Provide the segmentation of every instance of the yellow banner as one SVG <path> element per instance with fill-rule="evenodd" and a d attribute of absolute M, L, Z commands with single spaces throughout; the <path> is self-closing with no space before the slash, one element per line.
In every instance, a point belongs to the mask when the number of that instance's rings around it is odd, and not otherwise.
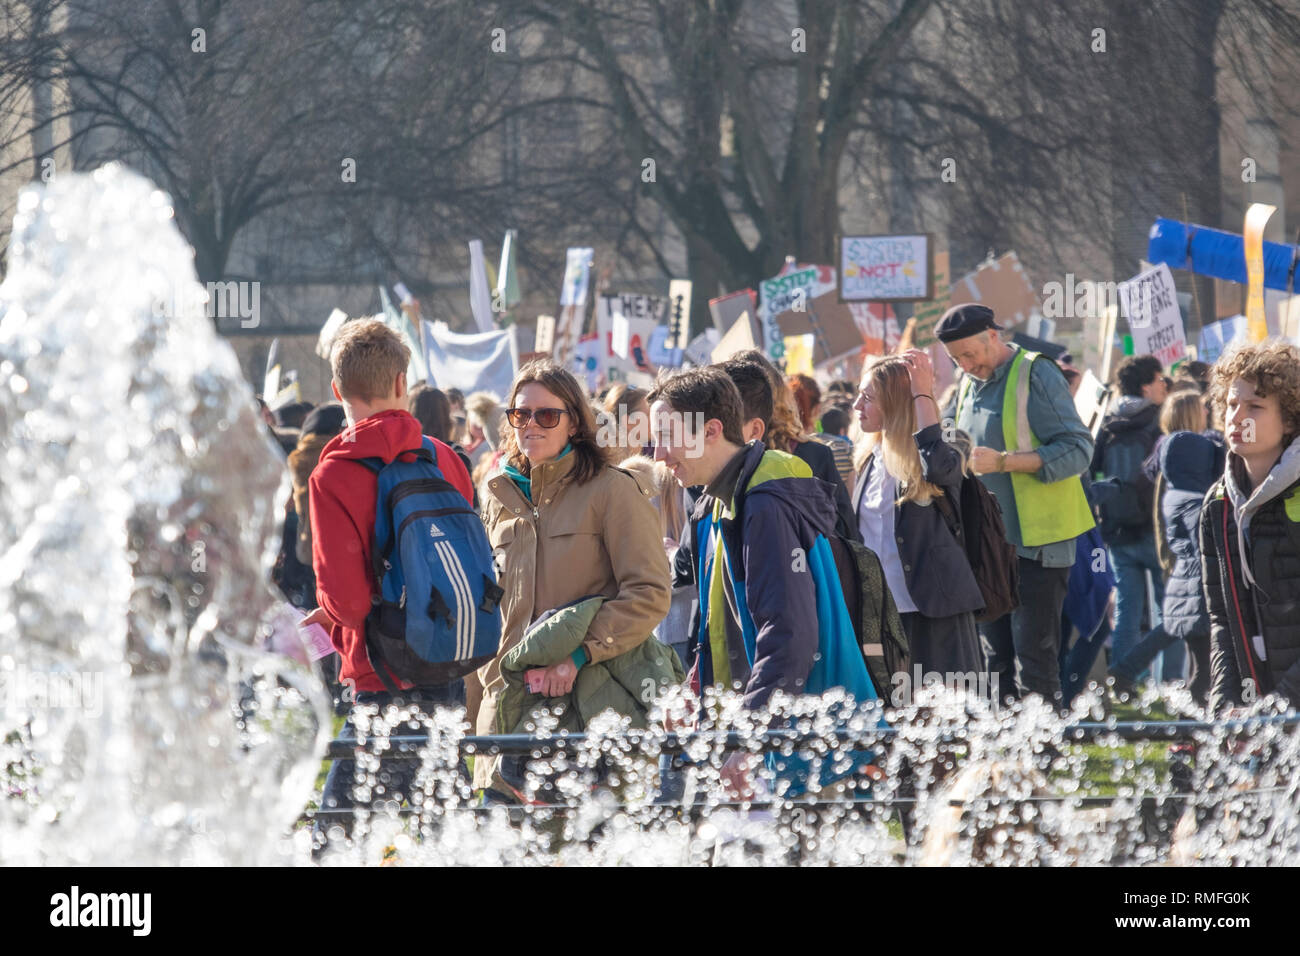
<path fill-rule="evenodd" d="M 1243 232 L 1245 256 L 1248 279 L 1246 313 L 1248 342 L 1263 342 L 1268 334 L 1264 306 L 1264 280 L 1263 235 L 1267 221 L 1276 210 L 1275 206 L 1254 202 L 1246 212 Z"/>
<path fill-rule="evenodd" d="M 814 375 L 813 351 L 815 346 L 814 337 L 811 333 L 784 337 L 785 355 L 786 364 L 785 369 L 787 375 L 799 374 Z"/>

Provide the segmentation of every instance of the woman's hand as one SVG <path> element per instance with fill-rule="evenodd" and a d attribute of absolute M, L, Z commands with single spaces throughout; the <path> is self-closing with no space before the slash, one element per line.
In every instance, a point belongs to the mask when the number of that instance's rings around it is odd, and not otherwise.
<path fill-rule="evenodd" d="M 557 697 L 567 695 L 571 691 L 577 675 L 577 669 L 572 660 L 566 658 L 544 669 L 542 676 L 542 694 L 549 697 Z"/>
<path fill-rule="evenodd" d="M 914 348 L 907 350 L 904 354 L 904 359 L 908 367 L 913 396 L 922 395 L 933 395 L 934 374 L 929 354 L 923 350 Z"/>

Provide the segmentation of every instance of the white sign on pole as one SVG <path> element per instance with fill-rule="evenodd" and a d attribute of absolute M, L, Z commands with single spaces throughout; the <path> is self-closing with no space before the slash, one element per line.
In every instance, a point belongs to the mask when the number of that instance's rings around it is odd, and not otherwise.
<path fill-rule="evenodd" d="M 612 350 L 619 358 L 626 359 L 629 351 L 631 332 L 630 324 L 623 312 L 615 307 L 612 316 Z"/>
<path fill-rule="evenodd" d="M 1166 369 L 1186 358 L 1186 339 L 1173 278 L 1167 264 L 1162 263 L 1155 268 L 1119 285 L 1118 290 L 1121 309 L 1128 322 L 1132 336 L 1135 355 L 1151 354 L 1157 357 Z"/>
<path fill-rule="evenodd" d="M 552 352 L 556 327 L 556 318 L 552 315 L 538 315 L 537 317 L 534 347 L 535 352 Z"/>

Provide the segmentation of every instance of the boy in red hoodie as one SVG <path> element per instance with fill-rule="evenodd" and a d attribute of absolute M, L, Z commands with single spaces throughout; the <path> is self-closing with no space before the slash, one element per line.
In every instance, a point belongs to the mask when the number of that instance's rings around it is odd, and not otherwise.
<path fill-rule="evenodd" d="M 406 687 L 399 696 L 386 692 L 369 659 L 364 638 L 365 621 L 379 587 L 371 569 L 372 538 L 376 512 L 377 476 L 358 460 L 376 457 L 388 463 L 404 452 L 422 446 L 420 423 L 407 411 L 406 373 L 410 351 L 395 332 L 376 319 L 345 324 L 331 347 L 332 391 L 344 407 L 348 426 L 325 446 L 309 481 L 312 556 L 319 606 L 302 623 L 319 623 L 328 628 L 341 660 L 340 681 L 351 689 L 355 704 L 379 707 L 415 705 L 422 710 L 465 703 L 463 680 L 435 687 Z M 314 828 L 316 856 L 323 852 L 327 833 L 337 827 L 346 835 L 351 832 L 355 768 L 353 760 L 338 760 L 331 766 L 322 797 L 322 814 Z M 400 805 L 418 761 L 393 761 L 382 764 L 375 794 Z M 450 447 L 433 438 L 439 470 L 472 506 L 473 487 L 464 465 Z M 341 739 L 356 739 L 352 715 L 342 730 Z M 416 732 L 415 728 L 397 728 L 394 733 Z"/>

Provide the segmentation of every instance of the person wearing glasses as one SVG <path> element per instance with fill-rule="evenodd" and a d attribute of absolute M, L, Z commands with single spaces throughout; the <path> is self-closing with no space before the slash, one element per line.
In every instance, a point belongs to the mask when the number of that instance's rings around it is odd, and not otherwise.
<path fill-rule="evenodd" d="M 502 470 L 488 478 L 484 498 L 484 519 L 505 593 L 501 605 L 504 632 L 497 657 L 478 672 L 477 733 L 493 734 L 497 698 L 506 684 L 500 673 L 500 659 L 520 641 L 527 627 L 546 612 L 597 594 L 606 599 L 591 622 L 584 643 L 572 656 L 546 667 L 540 682 L 544 695 L 558 697 L 569 693 L 581 668 L 613 658 L 642 644 L 667 614 L 671 599 L 670 575 L 657 513 L 650 500 L 656 491 L 629 473 L 613 466 L 598 441 L 594 412 L 573 374 L 547 358 L 524 365 L 512 385 L 507 403 Z M 474 787 L 509 792 L 497 772 L 497 760 L 476 759 Z"/>

